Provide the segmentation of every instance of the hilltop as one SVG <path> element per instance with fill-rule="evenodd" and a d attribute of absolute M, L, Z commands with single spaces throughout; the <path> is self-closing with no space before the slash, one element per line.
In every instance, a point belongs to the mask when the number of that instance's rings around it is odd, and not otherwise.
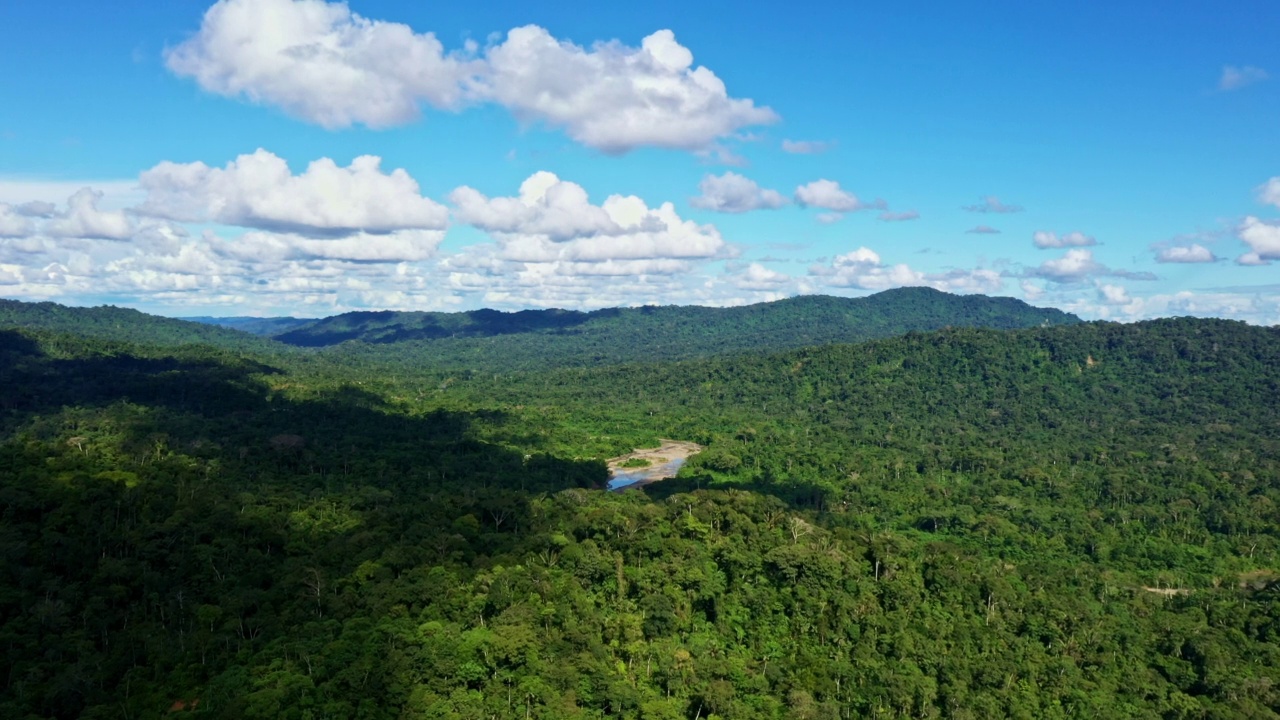
<path fill-rule="evenodd" d="M 320 347 L 355 341 L 366 344 L 399 346 L 392 351 L 435 367 L 478 368 L 501 370 L 602 365 L 639 361 L 678 360 L 725 354 L 779 350 L 834 343 L 849 343 L 947 327 L 977 327 L 1007 329 L 1080 323 L 1076 316 L 1054 309 L 1037 308 L 1012 298 L 949 294 L 926 288 L 900 288 L 861 298 L 805 296 L 739 307 L 663 306 L 605 309 L 589 312 L 556 309 L 510 312 L 483 310 L 455 313 L 407 312 L 354 312 L 321 319 L 272 336 L 278 341 L 297 346 Z M 367 350 L 385 355 L 386 350 Z"/>
<path fill-rule="evenodd" d="M 327 349 L 335 357 L 374 357 L 442 369 L 513 370 L 600 366 L 642 361 L 681 360 L 728 354 L 775 351 L 835 343 L 851 343 L 949 327 L 1008 329 L 1076 324 L 1080 318 L 1053 308 L 1036 308 L 1014 298 L 950 294 L 926 288 L 900 288 L 861 298 L 803 296 L 739 307 L 653 306 L 582 311 L 551 309 L 505 312 L 489 309 L 453 313 L 377 311 L 352 312 L 319 319 L 226 317 L 167 318 L 112 306 L 81 308 L 0 299 L 0 327 L 26 328 L 162 347 L 203 344 L 229 350 L 276 354 L 295 348 Z"/>

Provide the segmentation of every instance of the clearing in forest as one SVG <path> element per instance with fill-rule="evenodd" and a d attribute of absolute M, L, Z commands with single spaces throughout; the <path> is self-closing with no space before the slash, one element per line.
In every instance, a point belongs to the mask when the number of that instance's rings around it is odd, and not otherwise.
<path fill-rule="evenodd" d="M 691 442 L 666 439 L 661 439 L 659 448 L 639 448 L 631 453 L 613 458 L 607 461 L 611 476 L 607 488 L 613 490 L 641 485 L 673 477 L 677 474 L 680 468 L 689 457 L 703 450 L 702 446 Z"/>

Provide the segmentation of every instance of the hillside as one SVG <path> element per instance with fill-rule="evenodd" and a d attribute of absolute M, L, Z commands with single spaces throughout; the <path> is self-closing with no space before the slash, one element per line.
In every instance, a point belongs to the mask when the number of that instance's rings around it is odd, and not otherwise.
<path fill-rule="evenodd" d="M 22 328 L 163 347 L 202 344 L 233 350 L 263 353 L 282 352 L 289 348 L 266 338 L 258 337 L 250 333 L 209 324 L 146 314 L 136 310 L 112 306 L 86 307 L 70 307 L 50 302 L 31 303 L 0 298 L 0 328 Z"/>
<path fill-rule="evenodd" d="M 504 374 L 443 372 L 371 354 L 316 365 L 309 355 L 250 358 L 209 347 L 147 348 L 27 331 L 0 332 L 0 631 L 9 679 L 0 691 L 3 717 L 159 716 L 199 699 L 199 712 L 228 717 L 406 717 L 656 718 L 1029 717 L 1270 717 L 1280 710 L 1280 528 L 1274 510 L 1280 503 L 1280 329 L 1186 318 L 1125 325 L 1094 323 L 1017 330 L 953 329 L 845 345 L 684 361 Z M 707 445 L 676 478 L 627 493 L 603 493 L 604 458 L 662 435 Z"/>
<path fill-rule="evenodd" d="M 1050 308 L 1035 308 L 1016 299 L 953 295 L 926 288 L 899 288 L 863 298 L 804 296 L 736 308 L 678 307 L 613 308 L 587 312 L 553 309 L 504 312 L 489 309 L 455 313 L 374 311 L 349 313 L 315 320 L 288 318 L 213 317 L 167 318 L 111 306 L 80 308 L 0 299 L 0 327 L 25 328 L 162 347 L 198 344 L 263 354 L 279 354 L 290 347 L 325 348 L 339 362 L 380 364 L 392 359 L 404 364 L 441 369 L 500 371 L 600 366 L 641 361 L 679 360 L 745 352 L 764 352 L 840 342 L 846 343 L 950 327 L 1021 328 L 1079 323 L 1078 317 Z"/>
<path fill-rule="evenodd" d="M 193 316 L 179 319 L 191 322 L 218 326 L 242 331 L 255 335 L 269 337 L 283 333 L 308 324 L 315 321 L 304 318 L 282 317 L 268 317 L 264 318 L 243 316 L 231 317 Z"/>
<path fill-rule="evenodd" d="M 435 367 L 501 370 L 601 365 L 650 360 L 675 360 L 741 352 L 757 352 L 842 342 L 847 343 L 947 327 L 984 327 L 1002 329 L 1078 323 L 1077 317 L 1054 309 L 1035 308 L 1012 298 L 952 295 L 926 288 L 901 288 L 862 298 L 806 296 L 736 308 L 676 307 L 615 308 L 588 312 L 545 310 L 506 313 L 490 310 L 455 313 L 420 313 L 398 312 L 350 313 L 323 319 L 274 336 L 281 342 L 305 346 L 327 346 L 354 340 L 366 343 L 398 345 L 391 351 Z M 365 353 L 384 354 L 388 351 L 377 349 Z"/>

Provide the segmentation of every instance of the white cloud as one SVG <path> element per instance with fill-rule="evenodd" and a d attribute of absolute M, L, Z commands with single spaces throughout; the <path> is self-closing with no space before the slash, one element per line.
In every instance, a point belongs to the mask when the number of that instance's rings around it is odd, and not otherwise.
<path fill-rule="evenodd" d="M 1002 232 L 995 228 L 985 225 L 979 225 L 966 231 L 966 234 L 999 234 Z"/>
<path fill-rule="evenodd" d="M 1252 66 L 1228 66 L 1223 67 L 1218 86 L 1219 91 L 1232 91 L 1268 79 L 1269 75 L 1264 69 Z"/>
<path fill-rule="evenodd" d="M 533 235 L 544 235 L 557 242 L 594 234 L 621 234 L 623 228 L 601 207 L 592 205 L 584 188 L 572 182 L 563 182 L 553 173 L 540 170 L 522 183 L 518 196 L 490 198 L 470 187 L 461 186 L 448 196 L 458 219 L 488 232 Z"/>
<path fill-rule="evenodd" d="M 34 223 L 22 214 L 17 209 L 6 203 L 0 203 L 0 237 L 27 237 L 34 233 Z"/>
<path fill-rule="evenodd" d="M 1035 301 L 1045 294 L 1045 289 L 1039 286 L 1028 280 L 1020 280 L 1020 287 L 1026 300 L 1031 301 Z"/>
<path fill-rule="evenodd" d="M 319 0 L 221 0 L 208 9 L 197 34 L 165 53 L 168 68 L 177 75 L 192 78 L 206 91 L 228 96 L 242 96 L 254 102 L 278 106 L 290 115 L 332 129 L 359 123 L 376 128 L 403 124 L 416 119 L 420 102 L 439 108 L 457 108 L 464 102 L 468 80 L 480 69 L 475 61 L 464 56 L 449 55 L 432 33 L 415 34 L 407 25 L 366 19 L 350 11 L 345 3 L 330 3 Z"/>
<path fill-rule="evenodd" d="M 1003 203 L 995 196 L 985 196 L 980 203 L 973 205 L 965 206 L 961 209 L 972 212 L 1004 214 L 1020 212 L 1025 209 L 1018 205 L 1008 204 Z"/>
<path fill-rule="evenodd" d="M 1098 287 L 1098 294 L 1100 302 L 1104 304 L 1113 306 L 1126 305 L 1132 302 L 1132 298 L 1128 294 L 1127 290 L 1121 286 L 1110 284 L 1103 284 Z"/>
<path fill-rule="evenodd" d="M 575 183 L 563 181 L 550 172 L 538 172 L 521 184 L 519 196 L 490 198 L 469 187 L 461 187 L 449 195 L 458 219 L 493 235 L 502 248 L 502 259 L 526 263 L 575 262 L 606 262 L 611 260 L 706 259 L 719 255 L 728 249 L 715 226 L 698 224 L 680 218 L 669 201 L 653 209 L 636 196 L 611 195 L 599 206 L 591 204 L 585 190 Z"/>
<path fill-rule="evenodd" d="M 888 222 L 897 222 L 914 220 L 920 217 L 919 213 L 914 210 L 899 212 L 893 212 L 885 211 L 880 213 L 877 217 L 878 220 Z"/>
<path fill-rule="evenodd" d="M 1101 274 L 1106 272 L 1106 268 L 1094 260 L 1092 251 L 1081 249 L 1068 250 L 1063 257 L 1043 262 L 1033 274 L 1040 277 L 1057 282 L 1074 282 L 1095 274 Z"/>
<path fill-rule="evenodd" d="M 793 277 L 770 269 L 756 262 L 752 262 L 740 273 L 733 277 L 732 281 L 737 287 L 748 290 L 765 291 L 776 290 L 795 281 Z"/>
<path fill-rule="evenodd" d="M 884 200 L 877 200 L 870 203 L 864 203 L 856 195 L 841 188 L 838 182 L 825 179 L 820 179 L 795 188 L 795 202 L 804 207 L 813 207 L 841 213 L 858 211 L 868 209 L 885 209 Z"/>
<path fill-rule="evenodd" d="M 281 261 L 321 259 L 376 263 L 388 263 L 425 260 L 433 256 L 445 233 L 437 231 L 406 230 L 385 234 L 372 235 L 363 233 L 335 239 L 317 239 L 294 234 L 283 234 L 264 232 L 249 232 L 232 241 L 215 244 L 215 252 L 240 260 L 252 262 L 277 262 Z"/>
<path fill-rule="evenodd" d="M 199 32 L 167 53 L 167 65 L 175 74 L 192 78 L 206 91 L 276 106 L 295 117 L 333 129 L 361 123 L 378 129 L 416 120 L 422 105 L 451 110 L 492 101 L 506 108 L 519 119 L 562 129 L 574 140 L 607 153 L 624 153 L 642 145 L 705 151 L 743 127 L 776 122 L 776 113 L 749 100 L 730 97 L 723 82 L 708 68 L 693 65 L 693 53 L 677 42 L 671 30 L 660 30 L 644 38 L 637 49 L 615 41 L 595 44 L 589 49 L 552 37 L 544 28 L 530 25 L 509 30 L 505 40 L 477 55 L 473 45 L 450 54 L 432 33 L 416 33 L 404 24 L 366 19 L 350 11 L 346 4 L 309 0 L 220 0 L 206 12 Z"/>
<path fill-rule="evenodd" d="M 588 49 L 552 37 L 545 29 L 532 25 L 510 30 L 505 42 L 486 51 L 487 69 L 481 81 L 484 96 L 508 108 L 517 118 L 561 128 L 574 140 L 607 153 L 624 153 L 643 145 L 689 150 L 704 150 L 743 127 L 776 122 L 778 116 L 769 108 L 756 106 L 751 100 L 730 98 L 723 83 L 709 68 L 693 66 L 693 53 L 677 42 L 671 30 L 660 30 L 644 38 L 638 49 L 617 42 L 599 43 Z"/>
<path fill-rule="evenodd" d="M 836 223 L 840 221 L 844 218 L 844 215 L 840 213 L 829 213 L 820 213 L 814 217 L 819 223 L 827 225 Z"/>
<path fill-rule="evenodd" d="M 442 205 L 420 195 L 418 183 L 401 168 L 384 174 L 377 156 L 360 156 L 344 169 L 327 157 L 312 162 L 304 172 L 294 176 L 284 160 L 261 148 L 254 153 L 240 156 L 222 168 L 212 168 L 201 162 L 182 164 L 163 162 L 141 174 L 140 181 L 148 196 L 137 211 L 149 215 L 182 221 L 209 222 L 310 235 L 335 236 L 360 232 L 383 233 L 409 229 L 441 230 L 448 225 L 448 210 Z"/>
<path fill-rule="evenodd" d="M 890 265 L 883 263 L 879 254 L 866 247 L 861 247 L 853 251 L 837 256 L 829 266 L 815 266 L 810 268 L 810 274 L 821 279 L 829 286 L 878 291 L 892 288 L 908 286 L 925 286 L 949 292 L 994 292 L 1001 289 L 1005 283 L 999 273 L 988 269 L 954 270 L 942 273 L 927 273 L 913 269 L 906 264 Z"/>
<path fill-rule="evenodd" d="M 1110 276 L 1143 281 L 1157 280 L 1153 273 L 1112 269 L 1096 261 L 1091 250 L 1079 248 L 1074 248 L 1067 251 L 1063 257 L 1046 261 L 1036 268 L 1028 271 L 1026 275 L 1045 279 L 1057 283 L 1070 283 L 1079 282 L 1090 277 Z"/>
<path fill-rule="evenodd" d="M 14 286 L 24 283 L 23 272 L 23 268 L 17 265 L 0 263 L 0 286 Z"/>
<path fill-rule="evenodd" d="M 1273 177 L 1257 189 L 1258 198 L 1262 202 L 1280 207 L 1280 177 Z"/>
<path fill-rule="evenodd" d="M 1033 234 L 1033 242 L 1036 247 L 1042 249 L 1055 249 L 1071 247 L 1085 247 L 1098 245 L 1095 238 L 1079 232 L 1071 232 L 1059 237 L 1056 233 L 1044 231 L 1038 231 Z"/>
<path fill-rule="evenodd" d="M 1280 224 L 1264 221 L 1250 215 L 1243 222 L 1237 231 L 1238 238 L 1250 247 L 1250 252 L 1240 256 L 1236 262 L 1242 265 L 1264 265 L 1276 260 L 1280 260 Z"/>
<path fill-rule="evenodd" d="M 741 213 L 759 209 L 776 209 L 787 204 L 788 200 L 775 190 L 760 188 L 757 183 L 741 175 L 731 172 L 727 172 L 720 176 L 706 175 L 698 186 L 702 194 L 689 200 L 692 207 L 726 213 Z"/>
<path fill-rule="evenodd" d="M 1217 291 L 1203 292 L 1181 291 L 1138 298 L 1124 294 L 1110 298 L 1099 288 L 1097 294 L 1089 299 L 1079 298 L 1072 300 L 1062 298 L 1055 302 L 1058 307 L 1086 318 L 1108 319 L 1131 321 L 1160 317 L 1186 316 L 1231 318 L 1261 325 L 1280 325 L 1280 295 L 1264 292 L 1233 292 Z"/>
<path fill-rule="evenodd" d="M 781 144 L 781 148 L 785 152 L 793 154 L 819 154 L 824 153 L 836 146 L 836 143 L 828 141 L 795 141 L 788 139 L 784 139 Z"/>
<path fill-rule="evenodd" d="M 1217 260 L 1214 254 L 1208 249 L 1198 244 L 1193 244 L 1189 246 L 1176 246 L 1161 248 L 1156 255 L 1156 261 L 1162 263 L 1209 263 Z"/>
<path fill-rule="evenodd" d="M 79 190 L 68 199 L 66 211 L 57 213 L 42 225 L 40 233 L 56 238 L 95 238 L 113 240 L 126 240 L 135 232 L 135 225 L 123 212 L 102 210 L 98 206 L 103 196 L 103 192 L 86 187 Z"/>

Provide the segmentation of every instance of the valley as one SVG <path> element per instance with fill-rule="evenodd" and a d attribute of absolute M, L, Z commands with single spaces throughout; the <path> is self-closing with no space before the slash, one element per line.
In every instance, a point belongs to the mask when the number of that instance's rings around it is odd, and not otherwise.
<path fill-rule="evenodd" d="M 256 335 L 111 310 L 8 304 L 0 339 L 0 528 L 6 560 L 0 580 L 0 625 L 9 675 L 0 702 L 4 716 L 161 715 L 177 701 L 217 717 L 385 716 L 594 718 L 947 716 L 1260 717 L 1280 706 L 1271 678 L 1279 662 L 1280 485 L 1280 329 L 1188 317 L 1131 324 L 1028 321 L 1019 328 L 952 326 L 851 342 L 634 361 L 600 354 L 594 340 L 547 336 L 580 359 L 549 368 L 508 348 L 465 369 L 422 339 L 298 348 Z M 752 310 L 783 313 L 795 334 L 817 333 L 782 303 Z M 919 326 L 911 301 L 890 313 L 898 327 Z M 603 492 L 612 476 L 637 479 L 626 492 Z M 971 314 L 981 298 L 966 297 L 951 312 Z M 733 324 L 687 330 L 719 338 Z"/>

